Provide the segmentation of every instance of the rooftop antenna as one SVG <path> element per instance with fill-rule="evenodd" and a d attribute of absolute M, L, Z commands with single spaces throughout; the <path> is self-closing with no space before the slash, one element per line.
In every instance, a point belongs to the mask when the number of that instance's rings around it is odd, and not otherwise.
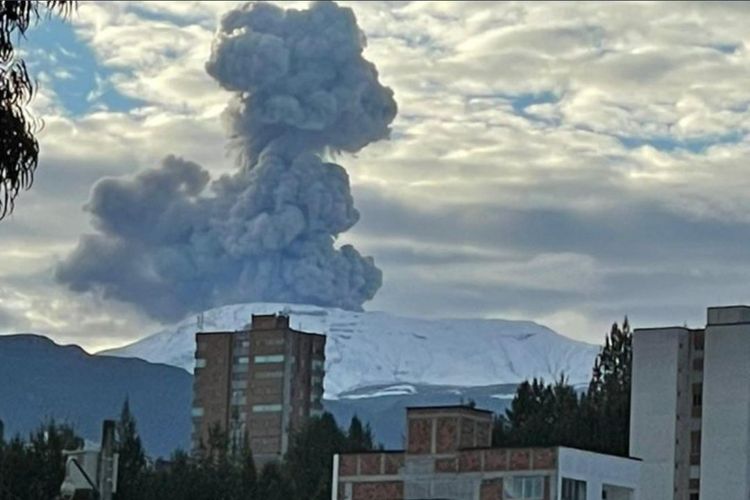
<path fill-rule="evenodd" d="M 198 331 L 203 331 L 204 325 L 204 313 L 202 312 L 198 315 L 197 316 L 197 327 Z"/>

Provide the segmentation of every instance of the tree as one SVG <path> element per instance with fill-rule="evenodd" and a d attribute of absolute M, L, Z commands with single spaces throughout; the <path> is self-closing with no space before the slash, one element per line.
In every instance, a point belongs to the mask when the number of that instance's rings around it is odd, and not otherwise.
<path fill-rule="evenodd" d="M 362 423 L 358 416 L 354 415 L 351 420 L 350 426 L 346 438 L 347 442 L 346 449 L 347 452 L 360 452 L 372 450 L 374 448 L 372 431 L 369 424 L 363 427 Z"/>
<path fill-rule="evenodd" d="M 493 446 L 568 446 L 610 454 L 627 456 L 629 448 L 630 398 L 632 359 L 632 334 L 626 317 L 621 328 L 614 323 L 595 362 L 589 387 L 580 398 L 574 387 L 570 386 L 562 375 L 554 384 L 547 385 L 541 380 L 526 381 L 519 385 L 510 407 L 503 416 L 496 417 L 493 428 Z"/>
<path fill-rule="evenodd" d="M 136 420 L 130 410 L 129 400 L 127 398 L 123 405 L 120 418 L 117 424 L 117 450 L 119 454 L 118 479 L 118 491 L 115 496 L 119 500 L 136 500 L 141 498 L 141 487 L 142 477 L 146 469 L 147 463 L 145 454 L 140 437 L 137 431 Z"/>
<path fill-rule="evenodd" d="M 621 327 L 614 323 L 596 360 L 588 390 L 582 402 L 583 418 L 587 425 L 590 438 L 588 448 L 606 453 L 627 456 L 629 449 L 630 406 L 632 369 L 632 333 L 626 316 Z"/>
<path fill-rule="evenodd" d="M 269 462 L 263 468 L 259 480 L 257 498 L 264 500 L 289 500 L 293 498 L 288 479 L 285 478 L 281 468 L 276 462 Z"/>
<path fill-rule="evenodd" d="M 347 437 L 338 426 L 333 416 L 326 412 L 322 416 L 309 419 L 302 428 L 293 435 L 285 459 L 285 467 L 286 475 L 291 482 L 294 498 L 300 500 L 328 500 L 331 495 L 332 458 L 334 454 L 343 452 L 347 450 Z"/>
<path fill-rule="evenodd" d="M 67 17 L 77 2 L 62 0 L 28 0 L 10 1 L 0 1 L 0 219 L 12 211 L 15 199 L 21 189 L 28 189 L 32 184 L 38 161 L 39 147 L 35 134 L 39 131 L 40 122 L 36 121 L 29 115 L 27 107 L 33 96 L 35 88 L 23 60 L 17 57 L 13 41 L 14 36 L 24 36 L 33 23 L 40 18 L 40 7 L 46 8 L 48 13 L 57 12 Z"/>
<path fill-rule="evenodd" d="M 80 448 L 83 443 L 71 427 L 50 421 L 31 434 L 26 442 L 18 435 L 8 443 L 0 444 L 0 499 L 48 499 L 56 497 L 65 474 L 65 458 L 62 451 Z"/>

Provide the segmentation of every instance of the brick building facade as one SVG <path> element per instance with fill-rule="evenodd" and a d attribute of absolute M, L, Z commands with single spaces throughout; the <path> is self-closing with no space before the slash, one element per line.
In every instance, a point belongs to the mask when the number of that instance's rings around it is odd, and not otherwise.
<path fill-rule="evenodd" d="M 581 500 L 604 497 L 610 500 L 636 500 L 640 468 L 637 461 L 560 447 L 540 448 L 491 448 L 492 413 L 463 406 L 407 409 L 407 427 L 406 450 L 348 454 L 340 455 L 334 474 L 338 500 L 425 500 L 429 499 L 486 500 L 520 499 L 529 500 Z"/>
<path fill-rule="evenodd" d="M 326 337 L 322 335 L 296 331 L 290 328 L 288 315 L 253 315 L 251 326 L 247 329 L 231 332 L 198 332 L 196 336 L 192 448 L 194 455 L 209 446 L 211 429 L 217 427 L 228 435 L 231 449 L 240 450 L 244 443 L 248 444 L 259 462 L 277 459 L 286 451 L 290 432 L 299 427 L 308 417 L 322 412 L 323 385 Z"/>

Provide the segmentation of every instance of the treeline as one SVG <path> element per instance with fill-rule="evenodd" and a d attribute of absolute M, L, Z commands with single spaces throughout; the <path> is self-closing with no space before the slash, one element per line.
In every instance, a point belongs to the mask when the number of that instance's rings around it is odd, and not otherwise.
<path fill-rule="evenodd" d="M 496 417 L 493 432 L 493 446 L 565 446 L 627 457 L 629 445 L 630 399 L 632 355 L 632 334 L 626 317 L 621 328 L 615 322 L 606 338 L 605 343 L 596 360 L 589 386 L 581 391 L 568 384 L 564 377 L 550 384 L 545 384 L 543 380 L 526 381 L 519 386 L 509 409 L 502 415 Z"/>
<path fill-rule="evenodd" d="M 57 424 L 52 421 L 42 426 L 25 441 L 17 436 L 6 442 L 0 439 L 0 500 L 49 500 L 57 497 L 64 477 L 64 460 L 63 451 L 82 447 L 83 440 L 77 436 L 71 427 Z"/>
<path fill-rule="evenodd" d="M 126 401 L 117 424 L 119 462 L 118 491 L 113 497 L 118 500 L 329 500 L 331 495 L 332 457 L 335 453 L 366 451 L 374 449 L 373 437 L 369 425 L 364 425 L 355 415 L 347 431 L 340 429 L 331 414 L 311 418 L 301 430 L 292 436 L 288 452 L 282 462 L 266 464 L 260 471 L 256 470 L 251 451 L 247 449 L 234 453 L 226 436 L 219 432 L 213 432 L 202 458 L 195 459 L 180 451 L 175 452 L 169 461 L 150 462 L 147 458 L 137 431 L 136 421 Z M 70 427 L 52 422 L 42 427 L 27 440 L 16 437 L 6 443 L 0 440 L 0 500 L 49 500 L 57 498 L 64 476 L 64 450 L 79 449 L 83 442 Z"/>

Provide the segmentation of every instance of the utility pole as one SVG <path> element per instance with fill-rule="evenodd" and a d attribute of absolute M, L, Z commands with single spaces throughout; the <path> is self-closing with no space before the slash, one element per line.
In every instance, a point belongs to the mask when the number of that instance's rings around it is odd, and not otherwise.
<path fill-rule="evenodd" d="M 114 453 L 115 441 L 115 422 L 112 420 L 105 420 L 103 425 L 101 450 L 99 460 L 99 482 L 98 489 L 100 493 L 99 500 L 112 500 L 113 491 L 115 487 L 115 458 Z"/>

